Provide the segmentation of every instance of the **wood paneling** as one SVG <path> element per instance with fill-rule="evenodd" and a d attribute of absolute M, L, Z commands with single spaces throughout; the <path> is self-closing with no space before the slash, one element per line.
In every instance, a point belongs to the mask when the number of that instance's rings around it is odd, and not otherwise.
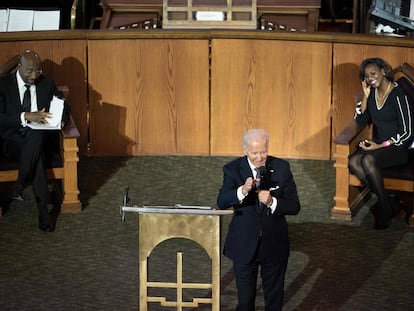
<path fill-rule="evenodd" d="M 33 50 L 37 52 L 43 61 L 42 65 L 44 73 L 53 77 L 57 85 L 67 85 L 70 91 L 68 99 L 74 119 L 81 135 L 78 140 L 78 142 L 81 153 L 85 153 L 87 149 L 87 143 L 88 139 L 87 134 L 87 115 L 86 76 L 86 44 L 85 40 L 45 40 L 0 42 L 0 62 L 3 63 L 13 56 L 20 54 L 26 50 Z"/>
<path fill-rule="evenodd" d="M 285 157 L 329 159 L 332 140 L 354 115 L 354 95 L 361 92 L 358 77 L 358 66 L 365 57 L 381 56 L 395 67 L 404 62 L 414 64 L 414 41 L 403 38 L 386 38 L 382 36 L 320 33 L 210 30 L 212 31 L 170 31 L 166 30 L 148 31 L 100 31 L 68 31 L 0 33 L 0 62 L 29 48 L 36 50 L 44 60 L 45 73 L 53 75 L 57 83 L 69 85 L 72 111 L 81 134 L 79 141 L 81 153 L 86 153 L 89 141 L 91 146 L 89 155 L 139 155 L 143 154 L 236 155 L 241 153 L 241 136 L 246 129 L 252 127 L 265 127 L 271 135 L 270 153 Z M 209 54 L 211 48 L 211 70 Z"/>
<path fill-rule="evenodd" d="M 90 132 L 91 152 L 96 155 L 188 154 L 209 155 L 209 54 L 208 40 L 155 40 L 93 40 L 89 42 L 89 48 Z"/>
<path fill-rule="evenodd" d="M 405 62 L 410 64 L 414 64 L 414 48 L 410 47 L 399 47 L 375 45 L 350 44 L 342 43 L 335 43 L 333 47 L 333 78 L 332 115 L 332 138 L 335 138 L 348 123 L 352 120 L 355 110 L 355 106 L 359 98 L 362 94 L 362 89 L 359 78 L 359 67 L 364 59 L 372 57 L 380 57 L 387 61 L 394 68 Z"/>
<path fill-rule="evenodd" d="M 270 153 L 283 157 L 328 159 L 330 155 L 330 114 L 331 92 L 331 43 L 251 40 L 230 40 L 212 39 L 211 123 L 211 155 L 233 155 L 242 153 L 241 138 L 246 129 L 257 127 L 265 128 L 271 136 Z"/>

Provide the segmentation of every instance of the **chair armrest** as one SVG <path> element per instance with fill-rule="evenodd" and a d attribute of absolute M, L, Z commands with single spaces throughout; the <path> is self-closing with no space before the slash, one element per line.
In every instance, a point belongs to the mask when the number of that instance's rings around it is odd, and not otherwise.
<path fill-rule="evenodd" d="M 59 85 L 61 86 L 57 86 L 58 91 L 60 91 L 63 95 L 65 99 L 67 99 L 69 95 L 69 88 L 65 85 Z"/>
<path fill-rule="evenodd" d="M 76 138 L 80 136 L 80 134 L 75 122 L 72 117 L 71 114 L 68 121 L 62 129 L 62 133 L 64 138 Z"/>
<path fill-rule="evenodd" d="M 401 73 L 405 75 L 411 82 L 414 82 L 414 67 L 407 63 L 403 63 L 403 64 L 397 67 L 393 70 L 393 74 L 396 75 L 397 73 Z"/>
<path fill-rule="evenodd" d="M 346 159 L 357 150 L 357 144 L 364 139 L 371 137 L 371 126 L 369 125 L 362 126 L 358 124 L 355 120 L 352 120 L 339 134 L 334 140 L 334 144 L 336 145 L 335 152 L 335 157 L 338 158 L 342 157 Z"/>
<path fill-rule="evenodd" d="M 359 136 L 359 134 L 363 131 L 366 126 L 362 126 L 358 124 L 354 119 L 335 137 L 334 142 L 335 144 L 344 145 L 349 145 L 355 138 Z"/>
<path fill-rule="evenodd" d="M 0 76 L 2 76 L 15 71 L 17 68 L 19 61 L 20 56 L 19 55 L 15 55 L 4 64 L 0 69 Z"/>
<path fill-rule="evenodd" d="M 78 154 L 79 150 L 78 145 L 78 138 L 80 135 L 75 122 L 70 114 L 68 121 L 60 132 L 60 148 L 61 158 L 63 162 L 63 180 L 62 185 L 63 189 L 62 194 L 63 194 L 61 206 L 61 211 L 67 213 L 80 212 L 82 208 L 79 198 L 78 177 L 78 166 L 79 158 Z"/>

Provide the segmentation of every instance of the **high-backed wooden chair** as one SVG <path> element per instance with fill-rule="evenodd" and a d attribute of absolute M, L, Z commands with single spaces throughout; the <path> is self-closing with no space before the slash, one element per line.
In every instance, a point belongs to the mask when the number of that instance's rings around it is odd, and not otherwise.
<path fill-rule="evenodd" d="M 61 206 L 61 213 L 75 213 L 81 211 L 81 204 L 79 200 L 78 177 L 77 165 L 79 160 L 78 155 L 78 147 L 77 140 L 80 135 L 72 116 L 70 116 L 69 120 L 59 134 L 59 152 L 55 153 L 48 164 L 47 173 L 50 180 L 55 180 L 57 187 L 55 187 Z M 18 171 L 18 162 L 12 161 L 4 158 L 0 151 L 0 182 L 12 182 L 17 179 Z M 0 68 L 0 75 L 2 75 L 15 71 L 18 63 L 18 56 L 15 56 Z M 63 94 L 66 99 L 69 94 L 69 89 L 65 86 L 58 86 L 58 88 Z M 1 146 L 2 142 L 0 138 L 0 150 L 4 149 Z"/>
<path fill-rule="evenodd" d="M 334 140 L 335 148 L 335 162 L 334 166 L 336 171 L 336 194 L 334 198 L 335 204 L 331 211 L 331 217 L 341 219 L 350 219 L 357 213 L 369 191 L 362 184 L 358 178 L 349 172 L 348 164 L 349 156 L 353 154 L 356 150 L 358 142 L 370 136 L 372 130 L 371 126 L 360 127 L 353 119 Z M 394 167 L 383 170 L 385 188 L 389 190 L 402 191 L 414 193 L 414 149 L 409 149 L 409 163 L 402 166 Z M 399 85 L 405 92 L 409 98 L 412 113 L 414 113 L 414 68 L 408 64 L 404 63 L 393 71 Z M 414 227 L 414 215 L 410 215 L 409 224 Z"/>

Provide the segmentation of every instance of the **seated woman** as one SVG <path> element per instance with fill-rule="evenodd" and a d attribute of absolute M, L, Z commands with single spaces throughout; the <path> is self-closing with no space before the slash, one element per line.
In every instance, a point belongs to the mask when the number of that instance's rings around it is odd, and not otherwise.
<path fill-rule="evenodd" d="M 370 58 L 364 60 L 360 66 L 359 76 L 362 82 L 363 96 L 362 100 L 357 104 L 355 118 L 358 124 L 364 125 L 369 122 L 373 123 L 374 129 L 372 139 L 365 139 L 359 143 L 359 149 L 350 157 L 349 164 L 350 171 L 360 179 L 378 198 L 378 208 L 375 214 L 375 224 L 374 228 L 379 230 L 388 228 L 391 219 L 402 212 L 402 207 L 396 199 L 391 197 L 385 190 L 381 169 L 408 163 L 408 148 L 413 139 L 412 113 L 409 106 L 408 98 L 394 80 L 392 68 L 387 62 L 380 58 Z"/>

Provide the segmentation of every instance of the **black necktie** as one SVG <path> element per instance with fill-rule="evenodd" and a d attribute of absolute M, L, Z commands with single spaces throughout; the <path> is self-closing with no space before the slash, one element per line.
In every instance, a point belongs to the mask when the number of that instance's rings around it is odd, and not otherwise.
<path fill-rule="evenodd" d="M 256 179 L 262 178 L 262 176 L 260 172 L 259 168 L 255 168 L 256 173 L 257 173 L 256 175 Z M 262 211 L 263 209 L 263 204 L 261 203 L 260 202 L 258 198 L 257 197 L 257 202 L 259 209 L 259 211 Z M 257 190 L 260 190 L 260 181 L 256 181 L 255 186 Z"/>
<path fill-rule="evenodd" d="M 22 107 L 23 112 L 30 112 L 31 110 L 31 100 L 30 85 L 27 85 L 25 84 L 26 89 L 24 93 Z"/>
<path fill-rule="evenodd" d="M 255 168 L 256 174 L 257 172 L 256 177 L 256 179 L 258 179 L 262 178 L 259 168 Z M 256 189 L 260 189 L 260 181 L 256 181 L 255 185 L 256 187 Z"/>

